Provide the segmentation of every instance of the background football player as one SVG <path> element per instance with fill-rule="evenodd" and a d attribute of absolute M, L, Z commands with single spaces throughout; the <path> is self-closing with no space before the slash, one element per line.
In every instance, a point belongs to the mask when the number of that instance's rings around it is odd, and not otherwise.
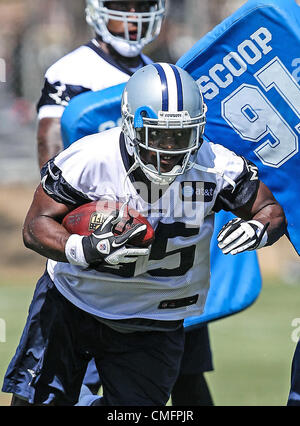
<path fill-rule="evenodd" d="M 121 83 L 126 82 L 133 72 L 150 62 L 149 58 L 142 54 L 142 49 L 158 36 L 165 13 L 165 0 L 149 1 L 140 0 L 132 1 L 109 1 L 87 0 L 86 14 L 88 23 L 95 29 L 95 38 L 62 58 L 50 67 L 45 74 L 45 84 L 37 107 L 39 120 L 38 129 L 38 153 L 40 168 L 47 161 L 63 149 L 60 132 L 60 119 L 66 106 L 72 97 L 89 90 L 97 91 Z"/>

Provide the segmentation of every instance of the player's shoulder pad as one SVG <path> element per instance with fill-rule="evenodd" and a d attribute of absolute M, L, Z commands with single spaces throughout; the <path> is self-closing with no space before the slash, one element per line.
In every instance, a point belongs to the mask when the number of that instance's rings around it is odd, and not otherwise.
<path fill-rule="evenodd" d="M 92 65 L 91 61 L 93 57 L 92 51 L 86 46 L 81 46 L 68 53 L 59 59 L 50 66 L 47 70 L 45 74 L 45 78 L 51 83 L 58 81 L 69 84 L 81 85 L 85 70 L 89 69 L 89 64 Z"/>

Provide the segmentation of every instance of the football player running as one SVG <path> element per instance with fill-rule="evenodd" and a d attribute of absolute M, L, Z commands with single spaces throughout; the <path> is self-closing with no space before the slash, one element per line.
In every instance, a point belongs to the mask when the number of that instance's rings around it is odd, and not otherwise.
<path fill-rule="evenodd" d="M 143 48 L 153 41 L 159 35 L 166 11 L 165 0 L 149 1 L 143 0 L 127 1 L 123 0 L 119 1 L 86 0 L 86 19 L 95 32 L 95 36 L 91 41 L 68 54 L 52 65 L 45 74 L 45 82 L 38 105 L 38 158 L 40 169 L 50 159 L 63 149 L 60 120 L 65 108 L 71 99 L 87 91 L 98 91 L 127 81 L 134 72 L 145 65 L 151 63 L 151 59 L 142 53 Z M 182 364 L 181 373 L 178 378 L 172 395 L 174 405 L 184 405 L 185 401 L 193 405 L 212 405 L 212 399 L 203 372 L 213 369 L 208 331 L 208 327 L 205 325 L 188 333 L 186 337 L 186 355 Z M 97 393 L 100 385 L 98 374 L 92 361 L 88 367 L 84 382 L 93 393 Z"/>
<path fill-rule="evenodd" d="M 122 128 L 115 128 L 79 140 L 46 164 L 42 170 L 42 182 L 38 187 L 24 223 L 24 242 L 27 247 L 50 259 L 45 272 L 38 283 L 22 338 L 29 343 L 40 340 L 40 351 L 18 350 L 8 368 L 5 378 L 6 392 L 25 380 L 27 387 L 25 398 L 30 405 L 75 405 L 87 364 L 94 357 L 102 379 L 103 396 L 94 401 L 93 405 L 141 406 L 166 404 L 177 377 L 184 348 L 183 318 L 202 314 L 209 286 L 209 246 L 214 227 L 214 213 L 222 209 L 233 212 L 237 217 L 221 230 L 218 239 L 224 253 L 235 254 L 273 244 L 285 233 L 286 221 L 283 210 L 267 187 L 258 178 L 249 162 L 223 147 L 203 139 L 205 120 L 205 107 L 199 87 L 188 73 L 176 66 L 168 64 L 150 64 L 137 71 L 129 80 L 124 91 L 122 103 Z M 102 252 L 102 242 L 111 234 L 118 220 L 118 211 L 89 237 L 70 235 L 61 224 L 62 218 L 76 206 L 102 198 L 125 202 L 146 216 L 156 232 L 156 237 L 150 249 L 134 249 L 134 258 L 129 264 L 130 244 Z M 39 297 L 45 290 L 48 294 L 41 305 Z M 119 263 L 111 262 L 112 253 Z M 97 271 L 93 266 L 97 259 Z"/>

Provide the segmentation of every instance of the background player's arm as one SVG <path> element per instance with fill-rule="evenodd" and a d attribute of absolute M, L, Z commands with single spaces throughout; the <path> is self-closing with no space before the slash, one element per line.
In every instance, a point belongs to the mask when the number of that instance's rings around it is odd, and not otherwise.
<path fill-rule="evenodd" d="M 63 148 L 63 144 L 61 134 L 61 122 L 60 118 L 53 118 L 47 117 L 39 120 L 37 135 L 38 155 L 38 160 L 40 169 L 48 160 L 52 158 L 60 152 Z"/>

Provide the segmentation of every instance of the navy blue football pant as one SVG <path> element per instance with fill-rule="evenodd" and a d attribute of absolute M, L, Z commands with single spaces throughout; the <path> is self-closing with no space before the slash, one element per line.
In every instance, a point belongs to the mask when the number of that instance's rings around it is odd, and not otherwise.
<path fill-rule="evenodd" d="M 190 331 L 186 331 L 185 336 L 185 341 L 184 352 L 181 363 L 180 372 L 180 376 L 193 376 L 213 370 L 212 355 L 207 324 L 201 327 Z M 97 393 L 101 385 L 101 381 L 94 360 L 89 363 L 83 382 L 93 393 Z"/>
<path fill-rule="evenodd" d="M 49 276 L 46 272 L 38 282 L 29 311 L 27 321 L 18 348 L 8 367 L 4 380 L 2 391 L 14 394 L 36 405 L 49 404 L 61 406 L 73 405 L 77 402 L 82 382 L 89 362 L 93 357 L 101 374 L 103 390 L 102 405 L 139 406 L 153 405 L 161 406 L 166 404 L 178 374 L 184 347 L 184 327 L 172 332 L 152 332 L 118 333 L 75 306 L 59 293 Z"/>

